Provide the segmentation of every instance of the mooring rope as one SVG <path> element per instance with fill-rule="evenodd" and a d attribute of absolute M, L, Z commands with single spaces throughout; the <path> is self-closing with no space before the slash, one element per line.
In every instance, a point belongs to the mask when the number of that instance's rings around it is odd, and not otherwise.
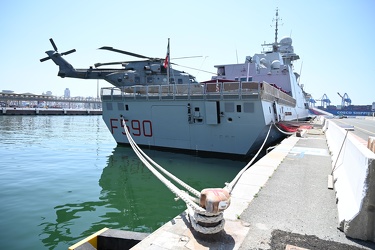
<path fill-rule="evenodd" d="M 179 189 L 161 174 L 153 167 L 151 163 L 152 163 L 159 169 L 164 173 L 170 177 L 198 197 L 200 197 L 200 192 L 197 191 L 171 174 L 167 171 L 157 164 L 142 151 L 132 138 L 127 128 L 126 123 L 124 119 L 122 119 L 125 132 L 128 140 L 133 150 L 139 158 L 152 173 L 164 184 L 178 197 L 180 198 L 188 205 L 196 211 L 203 214 L 210 214 L 212 213 L 207 213 L 205 209 L 201 207 L 194 202 L 200 202 L 195 198 L 189 195 L 184 191 Z"/>
<path fill-rule="evenodd" d="M 135 142 L 131 136 L 129 137 L 139 152 L 151 163 L 165 174 L 173 180 L 175 181 L 183 187 L 187 189 L 189 192 L 193 194 L 198 198 L 200 197 L 200 192 L 190 186 L 182 181 L 166 170 L 150 158 L 147 154 L 143 152 Z M 124 123 L 124 128 L 126 127 Z M 123 122 L 125 123 L 124 119 Z M 129 138 L 128 139 L 129 141 Z"/>
<path fill-rule="evenodd" d="M 230 194 L 233 190 L 234 186 L 235 186 L 242 175 L 252 164 L 258 156 L 259 154 L 262 150 L 269 136 L 271 129 L 271 127 L 275 124 L 271 123 L 267 134 L 265 138 L 263 143 L 256 154 L 255 155 L 247 164 L 236 176 L 230 183 L 224 183 L 226 184 L 226 188 Z"/>

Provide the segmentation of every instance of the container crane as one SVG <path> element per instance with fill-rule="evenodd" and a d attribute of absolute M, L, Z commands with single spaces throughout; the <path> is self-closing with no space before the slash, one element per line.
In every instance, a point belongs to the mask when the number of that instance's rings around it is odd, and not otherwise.
<path fill-rule="evenodd" d="M 308 102 L 309 102 L 309 106 L 312 107 L 314 107 L 316 102 L 316 100 L 311 97 Z"/>
<path fill-rule="evenodd" d="M 331 101 L 330 100 L 325 93 L 321 98 L 322 99 L 318 99 L 315 101 L 321 101 L 321 107 L 325 108 L 330 105 Z"/>
<path fill-rule="evenodd" d="M 343 96 L 338 92 L 336 93 L 341 97 L 342 103 L 341 101 L 341 106 L 344 107 L 351 105 L 351 100 L 346 92 Z"/>

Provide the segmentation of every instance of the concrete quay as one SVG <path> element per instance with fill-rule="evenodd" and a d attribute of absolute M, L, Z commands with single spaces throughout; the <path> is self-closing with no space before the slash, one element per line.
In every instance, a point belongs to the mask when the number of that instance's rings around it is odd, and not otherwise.
<path fill-rule="evenodd" d="M 320 121 L 313 123 L 314 128 L 308 131 L 300 137 L 293 136 L 286 139 L 279 145 L 245 172 L 232 192 L 230 207 L 224 212 L 225 226 L 223 231 L 215 235 L 202 235 L 192 230 L 187 213 L 182 213 L 147 237 L 130 249 L 273 249 L 375 249 L 375 242 L 351 239 L 338 229 L 338 213 L 335 190 L 328 188 L 327 180 L 332 171 L 332 159 Z"/>

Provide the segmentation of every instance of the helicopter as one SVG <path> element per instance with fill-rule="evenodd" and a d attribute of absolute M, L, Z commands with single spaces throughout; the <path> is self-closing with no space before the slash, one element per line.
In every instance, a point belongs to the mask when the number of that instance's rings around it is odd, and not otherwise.
<path fill-rule="evenodd" d="M 178 84 L 197 84 L 195 77 L 183 71 L 175 70 L 170 67 L 169 56 L 169 51 L 166 58 L 153 58 L 138 54 L 113 48 L 114 47 L 104 46 L 98 49 L 106 50 L 144 59 L 139 61 L 123 61 L 119 62 L 97 63 L 94 64 L 95 68 L 91 66 L 87 69 L 76 69 L 68 62 L 61 57 L 76 52 L 75 48 L 60 54 L 56 45 L 52 38 L 49 38 L 50 42 L 54 50 L 50 50 L 45 52 L 48 56 L 39 60 L 41 63 L 50 59 L 57 65 L 59 66 L 58 76 L 64 78 L 66 77 L 84 79 L 103 79 L 115 86 L 121 88 L 137 85 L 151 85 Z M 99 67 L 109 65 L 121 65 L 123 68 L 99 68 Z"/>

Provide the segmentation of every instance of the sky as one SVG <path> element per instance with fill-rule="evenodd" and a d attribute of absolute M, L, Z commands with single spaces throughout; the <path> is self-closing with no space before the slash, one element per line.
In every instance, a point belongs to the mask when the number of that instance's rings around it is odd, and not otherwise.
<path fill-rule="evenodd" d="M 341 99 L 338 92 L 343 96 L 346 92 L 354 105 L 369 105 L 375 102 L 374 46 L 375 30 L 375 0 L 303 0 L 264 0 L 260 1 L 240 0 L 225 1 L 219 0 L 159 1 L 97 0 L 69 0 L 59 1 L 37 0 L 33 1 L 21 0 L 1 0 L 0 5 L 0 90 L 12 90 L 16 93 L 29 93 L 40 94 L 50 91 L 57 96 L 63 96 L 65 88 L 69 88 L 72 96 L 97 96 L 97 80 L 87 80 L 57 77 L 58 67 L 50 60 L 40 63 L 40 59 L 46 57 L 45 51 L 54 49 L 48 39 L 52 37 L 60 52 L 76 49 L 75 53 L 63 57 L 76 68 L 87 68 L 99 62 L 123 61 L 138 59 L 126 55 L 98 49 L 104 45 L 151 57 L 165 57 L 169 37 L 171 57 L 202 56 L 195 58 L 178 60 L 178 64 L 195 69 L 174 66 L 175 69 L 183 70 L 195 76 L 199 82 L 211 79 L 212 75 L 198 70 L 217 72 L 213 65 L 240 63 L 244 62 L 246 57 L 262 51 L 261 43 L 274 41 L 274 29 L 272 22 L 278 7 L 281 20 L 278 37 L 290 36 L 293 40 L 294 51 L 302 58 L 294 63 L 295 71 L 301 74 L 300 83 L 304 85 L 304 90 L 312 95 L 318 101 L 325 93 L 334 105 L 341 105 Z M 99 88 L 112 86 L 104 80 L 99 80 Z"/>

